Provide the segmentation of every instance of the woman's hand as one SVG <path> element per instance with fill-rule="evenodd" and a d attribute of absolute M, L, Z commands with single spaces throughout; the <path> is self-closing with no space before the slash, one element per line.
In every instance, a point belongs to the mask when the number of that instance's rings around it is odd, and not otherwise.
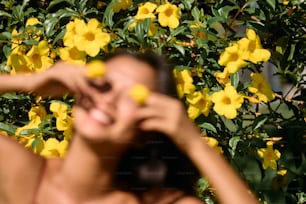
<path fill-rule="evenodd" d="M 38 74 L 27 75 L 28 79 L 27 78 L 28 83 L 26 92 L 32 92 L 38 94 L 42 96 L 51 96 L 56 97 L 61 96 L 67 93 L 78 94 L 90 94 L 92 89 L 87 82 L 85 74 L 85 66 L 79 66 L 75 65 L 67 64 L 63 62 L 57 62 L 49 69 L 43 72 L 37 73 Z"/>
<path fill-rule="evenodd" d="M 139 116 L 140 122 L 139 126 L 141 130 L 148 131 L 159 131 L 165 133 L 182 151 L 186 152 L 190 143 L 195 140 L 199 140 L 201 134 L 197 127 L 193 124 L 187 116 L 186 111 L 182 103 L 177 99 L 172 98 L 161 94 L 155 93 L 151 93 L 143 107 L 141 107 L 137 115 Z"/>

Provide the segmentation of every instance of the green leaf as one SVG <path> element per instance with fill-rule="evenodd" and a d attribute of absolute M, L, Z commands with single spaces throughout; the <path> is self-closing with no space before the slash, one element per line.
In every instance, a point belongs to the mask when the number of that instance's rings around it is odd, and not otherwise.
<path fill-rule="evenodd" d="M 62 29 L 60 33 L 58 33 L 54 39 L 53 38 L 52 45 L 55 45 L 56 44 L 58 40 L 63 39 L 64 36 L 66 32 L 66 29 Z"/>
<path fill-rule="evenodd" d="M 38 45 L 38 41 L 34 40 L 24 40 L 23 42 L 27 45 Z"/>
<path fill-rule="evenodd" d="M 259 128 L 267 121 L 268 117 L 268 115 L 260 115 L 260 116 L 255 118 L 254 122 L 252 128 L 253 126 L 253 130 L 255 130 Z"/>
<path fill-rule="evenodd" d="M 236 88 L 238 87 L 240 78 L 239 75 L 239 73 L 237 72 L 235 73 L 230 75 L 230 81 L 232 86 Z"/>
<path fill-rule="evenodd" d="M 17 126 L 12 125 L 8 125 L 4 123 L 0 122 L 0 130 L 6 131 L 8 134 L 13 135 L 14 135 L 17 128 Z"/>
<path fill-rule="evenodd" d="M 104 20 L 106 24 L 111 28 L 112 28 L 113 24 L 114 24 L 113 19 L 112 20 L 114 14 L 113 7 L 113 6 L 119 2 L 119 0 L 112 0 L 114 1 L 110 1 L 112 2 L 107 5 L 109 6 L 107 6 L 103 16 L 103 22 Z"/>
<path fill-rule="evenodd" d="M 176 30 L 171 30 L 171 35 L 173 36 L 177 36 L 179 34 L 183 33 L 185 31 L 186 27 L 185 26 L 181 26 L 175 29 Z"/>
<path fill-rule="evenodd" d="M 4 45 L 3 47 L 3 51 L 6 58 L 8 58 L 11 52 L 11 47 L 7 45 Z"/>
<path fill-rule="evenodd" d="M 239 143 L 240 139 L 240 136 L 234 136 L 236 137 L 232 137 L 229 141 L 229 146 L 231 147 L 230 152 L 232 157 L 236 156 L 235 155 L 236 148 L 238 143 Z"/>
<path fill-rule="evenodd" d="M 12 16 L 12 15 L 4 11 L 0 11 L 0 16 L 5 16 L 11 18 Z"/>
<path fill-rule="evenodd" d="M 210 123 L 206 122 L 203 123 L 198 126 L 202 128 L 203 128 L 203 129 L 211 131 L 215 133 L 217 133 L 217 131 L 215 127 L 215 126 Z"/>
<path fill-rule="evenodd" d="M 48 19 L 44 22 L 45 28 L 45 32 L 47 37 L 49 37 L 53 35 L 55 31 L 55 29 L 54 28 L 57 23 L 58 23 L 59 19 L 56 17 L 52 17 Z"/>
<path fill-rule="evenodd" d="M 218 10 L 218 11 L 220 15 L 221 16 L 225 18 L 228 18 L 229 12 L 230 12 L 236 9 L 240 9 L 239 8 L 238 6 L 224 6 L 219 9 Z"/>
<path fill-rule="evenodd" d="M 171 45 L 178 50 L 181 54 L 181 55 L 185 56 L 185 50 L 183 46 L 176 44 Z"/>
<path fill-rule="evenodd" d="M 276 4 L 275 0 L 266 0 L 266 1 L 270 7 L 274 10 L 275 10 L 275 2 Z"/>
<path fill-rule="evenodd" d="M 53 7 L 59 4 L 63 3 L 67 3 L 71 6 L 74 6 L 75 2 L 74 0 L 52 0 L 47 8 L 47 10 L 49 10 Z"/>
<path fill-rule="evenodd" d="M 200 20 L 200 10 L 196 7 L 194 7 L 191 12 L 192 16 L 193 16 L 195 21 L 199 22 Z"/>

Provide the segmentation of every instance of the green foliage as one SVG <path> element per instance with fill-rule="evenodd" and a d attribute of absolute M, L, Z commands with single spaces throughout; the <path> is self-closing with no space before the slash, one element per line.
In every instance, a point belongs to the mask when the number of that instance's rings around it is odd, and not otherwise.
<path fill-rule="evenodd" d="M 70 0 L 44 0 L 36 1 L 0 0 L 0 42 L 1 72 L 9 72 L 10 68 L 6 63 L 12 51 L 12 40 L 17 39 L 11 34 L 15 28 L 19 31 L 18 37 L 23 38 L 22 44 L 28 48 L 39 43 L 27 34 L 27 30 L 34 30 L 32 35 L 36 35 L 50 43 L 51 51 L 56 53 L 54 60 L 59 60 L 58 49 L 64 47 L 63 38 L 66 32 L 66 26 L 69 21 L 76 18 L 83 19 L 87 22 L 92 18 L 98 19 L 101 23 L 103 30 L 111 34 L 112 39 L 107 48 L 99 53 L 99 57 L 103 58 L 105 53 L 120 47 L 143 51 L 148 49 L 152 49 L 164 55 L 177 70 L 189 70 L 192 74 L 193 82 L 198 92 L 208 86 L 211 94 L 223 89 L 223 85 L 216 80 L 216 73 L 223 71 L 224 67 L 218 64 L 218 60 L 222 52 L 233 43 L 245 36 L 245 27 L 255 30 L 261 41 L 262 47 L 269 50 L 271 54 L 270 62 L 278 72 L 274 74 L 281 78 L 282 86 L 289 83 L 292 88 L 288 91 L 280 91 L 274 100 L 266 103 L 255 104 L 246 100 L 238 111 L 237 117 L 231 120 L 219 115 L 211 109 L 208 116 L 201 115 L 194 120 L 204 134 L 217 139 L 224 155 L 247 182 L 262 202 L 271 203 L 304 203 L 305 199 L 306 145 L 306 121 L 305 85 L 306 75 L 305 71 L 306 59 L 306 2 L 294 0 L 289 1 L 277 0 L 258 1 L 254 0 L 173 0 L 168 2 L 177 5 L 180 9 L 180 23 L 178 27 L 173 29 L 160 26 L 157 19 L 152 20 L 148 19 L 138 22 L 133 17 L 137 12 L 139 3 L 144 3 L 144 0 L 135 0 L 131 6 L 115 14 L 113 8 L 120 0 L 107 1 L 83 0 L 78 1 Z M 33 96 L 15 93 L 8 93 L 0 97 L 0 129 L 13 136 L 17 128 L 23 126 L 28 123 L 28 112 L 37 102 Z M 248 90 L 250 83 L 245 77 L 244 72 L 264 72 L 267 68 L 261 63 L 256 64 L 248 62 L 247 68 L 231 75 L 230 83 L 238 92 L 247 96 L 251 96 Z M 262 165 L 263 159 L 256 154 L 259 149 L 265 148 L 268 140 L 274 141 L 274 148 L 282 154 L 275 169 L 270 168 L 264 169 Z M 39 127 L 36 139 L 32 145 L 40 141 L 41 133 L 46 137 L 59 137 L 55 125 L 55 121 L 49 118 L 44 121 Z M 200 179 L 198 186 L 199 197 L 209 203 L 216 203 L 214 196 L 205 180 Z M 36 17 L 42 24 L 25 27 L 26 20 L 31 17 Z M 157 29 L 154 33 L 150 34 L 150 24 L 153 20 Z M 48 111 L 49 99 L 42 102 Z M 71 105 L 73 100 L 65 98 L 64 102 Z M 287 174 L 281 175 L 279 170 L 287 170 Z M 165 1 L 151 1 L 160 5 Z M 187 105 L 186 98 L 181 98 Z"/>

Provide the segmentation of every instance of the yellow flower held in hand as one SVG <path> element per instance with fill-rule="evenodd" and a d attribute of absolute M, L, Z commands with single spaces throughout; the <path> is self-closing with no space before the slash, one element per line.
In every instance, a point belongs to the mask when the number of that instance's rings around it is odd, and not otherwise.
<path fill-rule="evenodd" d="M 133 86 L 130 91 L 129 93 L 132 99 L 136 102 L 141 105 L 145 103 L 150 93 L 149 89 L 145 86 L 141 84 L 136 84 L 138 85 Z"/>
<path fill-rule="evenodd" d="M 86 69 L 86 76 L 89 78 L 103 77 L 105 75 L 106 69 L 104 62 L 99 60 L 94 60 L 87 64 Z"/>

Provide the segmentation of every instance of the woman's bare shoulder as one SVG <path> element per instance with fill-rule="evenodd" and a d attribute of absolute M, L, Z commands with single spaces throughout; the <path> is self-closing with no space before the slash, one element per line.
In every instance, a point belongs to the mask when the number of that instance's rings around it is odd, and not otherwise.
<path fill-rule="evenodd" d="M 177 204 L 205 204 L 205 203 L 201 201 L 197 198 L 192 196 L 185 196 L 183 197 L 176 202 L 174 203 Z"/>
<path fill-rule="evenodd" d="M 25 192 L 29 195 L 32 189 L 34 190 L 42 164 L 44 163 L 44 159 L 40 156 L 36 155 L 30 150 L 27 149 L 22 145 L 8 136 L 0 135 L 0 181 L 1 179 L 0 188 L 0 194 L 6 197 L 10 202 L 8 203 L 17 203 L 11 200 L 16 200 L 15 198 L 19 197 L 27 200 L 27 196 Z"/>

